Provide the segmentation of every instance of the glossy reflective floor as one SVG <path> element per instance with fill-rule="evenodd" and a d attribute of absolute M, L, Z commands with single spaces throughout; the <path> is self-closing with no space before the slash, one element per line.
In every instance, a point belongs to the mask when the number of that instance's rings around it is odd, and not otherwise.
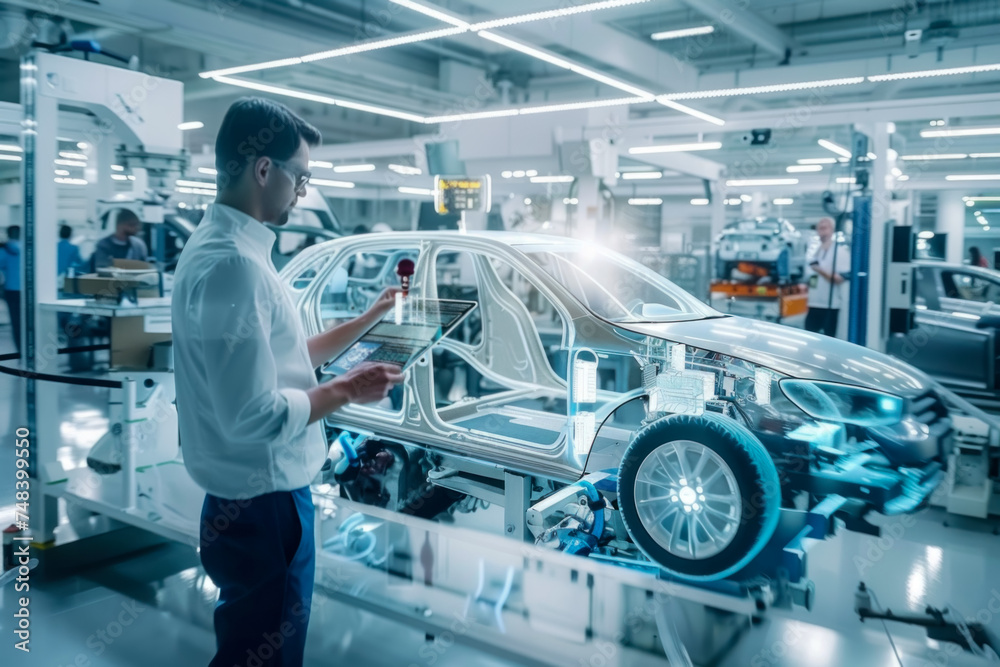
<path fill-rule="evenodd" d="M 898 611 L 920 611 L 927 605 L 953 605 L 966 617 L 977 618 L 1000 636 L 1000 537 L 993 533 L 1000 522 L 959 519 L 934 509 L 916 517 L 886 520 L 882 539 L 846 532 L 814 547 L 809 556 L 809 573 L 817 588 L 813 611 L 773 612 L 743 636 L 719 663 L 720 667 L 786 665 L 821 667 L 961 666 L 989 664 L 928 640 L 920 630 L 898 624 L 860 623 L 852 613 L 857 582 L 866 580 L 882 604 Z M 215 587 L 201 573 L 195 551 L 173 543 L 32 586 L 32 652 L 29 656 L 13 649 L 12 617 L 17 595 L 10 585 L 0 591 L 0 665 L 62 666 L 75 665 L 156 667 L 206 665 L 215 647 L 210 615 Z M 466 646 L 427 642 L 424 633 L 316 595 L 307 649 L 309 665 L 511 665 Z M 83 465 L 87 451 L 106 429 L 106 392 L 69 386 L 48 414 L 63 421 L 63 445 L 58 454 L 66 467 Z M 11 443 L 14 429 L 23 422 L 24 402 L 15 379 L 0 375 L 0 437 Z M 0 525 L 10 523 L 9 502 L 13 498 L 12 447 L 0 446 Z M 64 522 L 59 529 L 59 542 L 73 540 L 73 529 Z M 0 354 L 11 348 L 0 329 Z M 595 655 L 594 665 L 615 664 Z"/>

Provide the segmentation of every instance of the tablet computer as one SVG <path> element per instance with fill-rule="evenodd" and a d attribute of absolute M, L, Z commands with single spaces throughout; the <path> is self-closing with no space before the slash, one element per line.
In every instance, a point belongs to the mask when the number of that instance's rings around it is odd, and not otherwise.
<path fill-rule="evenodd" d="M 322 370 L 328 374 L 341 375 L 363 362 L 396 364 L 405 371 L 433 346 L 457 327 L 477 306 L 476 302 L 470 301 L 435 299 L 419 299 L 408 296 L 399 314 L 395 307 L 364 333 L 342 354 L 323 365 Z"/>

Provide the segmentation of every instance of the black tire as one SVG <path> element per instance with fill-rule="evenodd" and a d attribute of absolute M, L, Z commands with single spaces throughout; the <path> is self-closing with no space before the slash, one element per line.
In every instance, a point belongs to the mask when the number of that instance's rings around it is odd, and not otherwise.
<path fill-rule="evenodd" d="M 618 501 L 625 526 L 634 543 L 650 559 L 676 578 L 694 581 L 714 581 L 735 575 L 758 554 L 774 533 L 778 521 L 781 504 L 780 482 L 773 460 L 761 442 L 746 427 L 718 414 L 706 413 L 702 415 L 674 415 L 658 420 L 636 433 L 623 457 L 618 478 Z M 650 534 L 639 515 L 636 497 L 637 476 L 641 465 L 659 446 L 678 441 L 691 441 L 717 454 L 730 470 L 738 488 L 741 512 L 732 540 L 716 554 L 700 559 L 687 557 L 670 552 Z"/>

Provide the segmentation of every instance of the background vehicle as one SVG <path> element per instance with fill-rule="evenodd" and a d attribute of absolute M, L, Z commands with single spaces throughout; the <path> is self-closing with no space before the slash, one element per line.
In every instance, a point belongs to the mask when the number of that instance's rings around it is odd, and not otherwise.
<path fill-rule="evenodd" d="M 889 353 L 921 369 L 955 390 L 973 397 L 995 398 L 998 387 L 998 345 L 996 329 L 976 327 L 981 317 L 1000 315 L 1000 272 L 991 269 L 932 261 L 914 262 L 916 293 L 915 328 L 905 335 L 892 337 L 886 347 Z"/>
<path fill-rule="evenodd" d="M 854 528 L 862 527 L 868 511 L 897 514 L 921 508 L 942 478 L 943 459 L 951 438 L 951 421 L 938 389 L 924 374 L 888 356 L 816 334 L 720 314 L 637 262 L 603 248 L 554 237 L 496 233 L 456 234 L 427 232 L 362 235 L 314 246 L 293 259 L 283 272 L 308 334 L 315 334 L 367 305 L 340 295 L 371 295 L 397 282 L 393 269 L 403 257 L 416 261 L 410 306 L 419 312 L 421 298 L 462 298 L 477 301 L 480 313 L 442 341 L 434 354 L 411 367 L 400 393 L 375 406 L 347 406 L 330 417 L 327 425 L 368 438 L 344 438 L 354 470 L 339 478 L 344 494 L 395 510 L 427 516 L 476 506 L 476 499 L 504 504 L 508 534 L 553 548 L 616 559 L 646 558 L 679 579 L 708 580 L 739 576 L 774 534 L 780 508 L 799 501 L 810 507 L 834 495 Z"/>
<path fill-rule="evenodd" d="M 730 280 L 734 271 L 760 277 L 769 277 L 778 282 L 797 282 L 804 276 L 807 245 L 807 240 L 791 223 L 783 219 L 758 217 L 728 224 L 715 240 L 716 256 L 716 277 L 721 280 Z"/>

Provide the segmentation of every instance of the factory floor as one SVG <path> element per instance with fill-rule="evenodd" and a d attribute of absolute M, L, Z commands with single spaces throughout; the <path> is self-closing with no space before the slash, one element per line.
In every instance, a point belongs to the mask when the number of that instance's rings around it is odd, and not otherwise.
<path fill-rule="evenodd" d="M 865 580 L 882 603 L 896 611 L 922 611 L 926 605 L 956 607 L 964 616 L 979 620 L 1000 637 L 1000 522 L 952 517 L 934 508 L 916 516 L 885 520 L 883 539 L 843 531 L 833 539 L 816 545 L 809 555 L 809 574 L 816 587 L 813 610 L 772 611 L 742 636 L 716 665 L 723 666 L 808 665 L 812 667 L 970 666 L 990 664 L 927 640 L 921 630 L 893 623 L 859 622 L 852 612 L 857 581 Z M 11 615 L 19 596 L 9 584 L 0 592 L 0 665 L 147 667 L 207 664 L 213 654 L 214 640 L 210 625 L 214 588 L 200 570 L 195 550 L 179 544 L 167 544 L 132 555 L 79 568 L 31 585 L 32 654 L 15 650 Z M 513 665 L 461 644 L 428 644 L 423 632 L 316 595 L 306 653 L 308 665 Z M 87 450 L 107 428 L 105 390 L 66 386 L 59 405 L 52 408 L 52 417 L 64 420 L 59 456 L 67 466 L 82 465 Z M 24 398 L 17 379 L 0 374 L 0 433 L 12 443 L 13 431 L 24 422 Z M 0 447 L 0 524 L 9 524 L 13 499 L 13 454 L 11 446 Z M 0 331 L 0 354 L 13 350 Z M 616 664 L 597 654 L 591 665 Z M 72 530 L 63 524 L 60 541 Z"/>

